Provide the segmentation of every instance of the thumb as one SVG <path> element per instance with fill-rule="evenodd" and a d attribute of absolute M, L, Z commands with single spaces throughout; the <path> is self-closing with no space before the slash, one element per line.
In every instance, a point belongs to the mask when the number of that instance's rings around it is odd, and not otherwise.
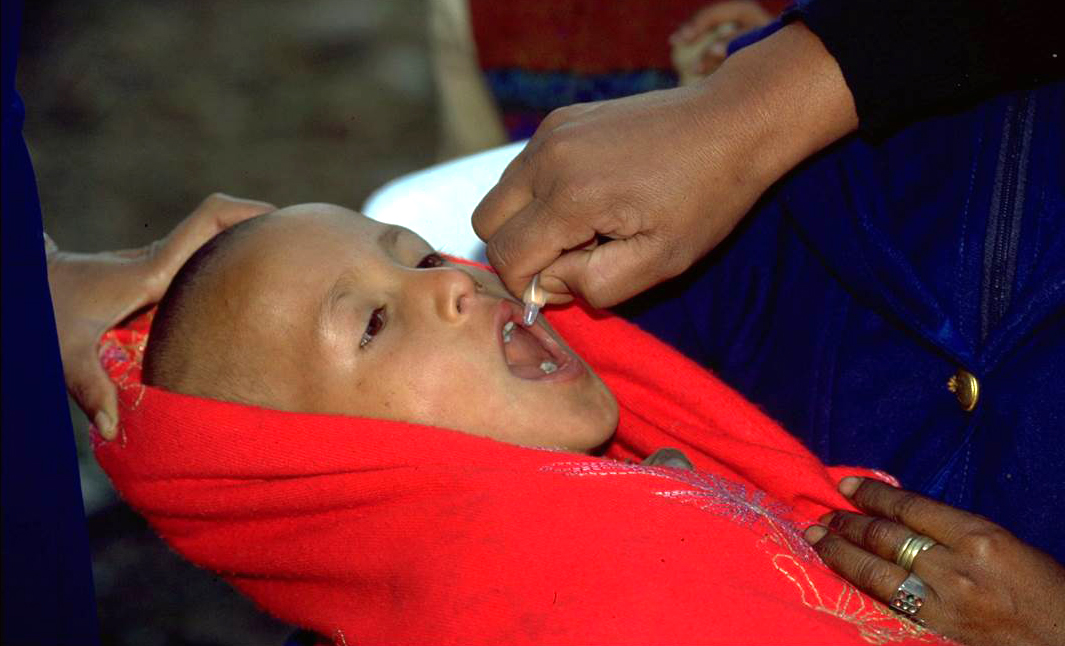
<path fill-rule="evenodd" d="M 104 439 L 113 440 L 117 434 L 118 410 L 116 388 L 107 375 L 94 351 L 79 361 L 77 369 L 68 376 L 68 390 L 82 409 L 91 420 Z"/>
<path fill-rule="evenodd" d="M 610 240 L 597 246 L 567 251 L 541 272 L 541 280 L 545 290 L 557 293 L 571 292 L 578 295 L 594 307 L 601 308 L 615 305 L 659 283 L 673 275 L 663 269 L 663 264 L 656 262 L 657 251 L 647 235 L 639 234 L 629 238 Z"/>

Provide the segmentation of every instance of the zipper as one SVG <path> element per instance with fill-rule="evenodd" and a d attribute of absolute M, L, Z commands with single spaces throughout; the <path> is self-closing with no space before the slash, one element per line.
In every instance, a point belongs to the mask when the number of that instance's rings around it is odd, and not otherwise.
<path fill-rule="evenodd" d="M 985 239 L 981 304 L 981 342 L 985 341 L 1004 316 L 1010 304 L 1017 264 L 1018 246 L 1024 207 L 1027 172 L 1035 110 L 1035 94 L 1028 92 L 1009 104 L 1005 114 Z"/>

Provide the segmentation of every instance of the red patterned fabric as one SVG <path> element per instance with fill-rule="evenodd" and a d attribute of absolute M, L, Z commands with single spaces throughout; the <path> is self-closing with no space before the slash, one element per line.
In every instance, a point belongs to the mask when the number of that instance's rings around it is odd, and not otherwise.
<path fill-rule="evenodd" d="M 669 36 L 703 7 L 713 3 L 707 0 L 556 0 L 550 2 L 499 2 L 495 0 L 469 0 L 472 29 L 482 69 L 517 68 L 535 72 L 564 71 L 580 74 L 598 74 L 622 71 L 654 69 L 671 70 Z M 786 0 L 763 0 L 762 6 L 775 15 L 790 3 Z"/>
<path fill-rule="evenodd" d="M 826 468 L 777 425 L 706 371 L 622 320 L 575 305 L 545 315 L 607 382 L 621 404 L 619 429 L 604 458 L 518 447 L 439 428 L 338 416 L 285 413 L 166 392 L 140 384 L 140 363 L 149 317 L 107 334 L 101 355 L 121 394 L 120 439 L 107 443 L 96 437 L 96 456 L 125 499 L 182 555 L 224 577 L 274 616 L 316 631 L 339 644 L 413 643 L 580 644 L 875 644 L 939 640 L 895 615 L 827 570 L 801 538 L 801 531 L 829 508 L 849 506 L 834 488 L 839 476 L 861 470 Z M 667 445 L 684 450 L 697 469 L 692 472 L 627 464 Z"/>

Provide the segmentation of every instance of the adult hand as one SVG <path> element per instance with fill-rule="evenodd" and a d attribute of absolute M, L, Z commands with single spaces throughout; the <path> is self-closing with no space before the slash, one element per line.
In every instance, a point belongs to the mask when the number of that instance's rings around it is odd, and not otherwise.
<path fill-rule="evenodd" d="M 694 72 L 703 76 L 712 71 L 722 64 L 726 57 L 726 50 L 729 42 L 740 35 L 772 22 L 773 16 L 754 0 L 726 0 L 708 5 L 699 10 L 670 37 L 669 41 L 674 47 L 674 62 L 677 63 L 676 49 L 694 46 L 706 36 L 716 32 L 719 37 L 711 38 L 712 42 L 697 53 Z"/>
<path fill-rule="evenodd" d="M 575 105 L 552 112 L 473 213 L 474 230 L 487 242 L 487 255 L 511 293 L 520 294 L 537 271 L 550 302 L 564 302 L 577 293 L 594 306 L 610 306 L 682 272 L 730 233 L 766 188 L 803 159 L 858 126 L 853 101 L 837 65 L 817 38 L 798 22 L 731 56 L 723 67 L 698 85 L 599 103 Z"/>
<path fill-rule="evenodd" d="M 146 246 L 136 249 L 88 254 L 65 252 L 52 247 L 47 251 L 49 281 L 55 314 L 67 389 L 106 439 L 113 439 L 118 418 L 116 389 L 99 363 L 97 342 L 105 331 L 139 309 L 158 301 L 181 266 L 200 246 L 220 231 L 243 220 L 275 209 L 274 205 L 214 193 L 207 198 L 167 236 Z"/>
<path fill-rule="evenodd" d="M 1019 644 L 1065 644 L 1065 569 L 1051 557 L 1023 543 L 1001 527 L 984 518 L 871 479 L 850 477 L 842 479 L 839 489 L 868 515 L 842 511 L 830 512 L 816 525 L 807 530 L 806 536 L 826 564 L 855 585 L 887 603 L 909 573 L 895 562 L 897 552 L 908 537 L 918 533 L 934 539 L 937 544 L 915 556 L 911 571 L 924 581 L 928 595 L 916 616 L 937 632 L 971 646 Z"/>

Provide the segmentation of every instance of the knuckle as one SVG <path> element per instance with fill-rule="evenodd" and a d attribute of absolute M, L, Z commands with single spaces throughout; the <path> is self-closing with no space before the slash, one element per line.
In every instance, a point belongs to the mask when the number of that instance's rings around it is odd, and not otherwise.
<path fill-rule="evenodd" d="M 475 209 L 471 217 L 471 224 L 474 231 L 481 240 L 487 241 L 495 231 L 496 228 L 490 219 L 497 211 L 498 196 L 494 194 L 495 188 L 493 191 L 489 192 L 481 202 Z"/>
<path fill-rule="evenodd" d="M 910 517 L 923 502 L 923 498 L 918 494 L 906 491 L 899 494 L 899 497 L 891 503 L 890 508 L 891 516 L 897 521 Z"/>
<path fill-rule="evenodd" d="M 486 217 L 482 211 L 475 211 L 471 219 L 471 224 L 475 234 L 483 241 L 489 240 L 492 232 L 489 229 L 484 217 Z M 482 207 L 478 207 L 479 210 Z"/>
<path fill-rule="evenodd" d="M 550 165 L 557 166 L 565 162 L 571 154 L 574 147 L 573 143 L 570 138 L 558 133 L 552 132 L 540 146 L 535 155 L 540 158 L 541 162 Z"/>
<path fill-rule="evenodd" d="M 883 562 L 877 560 L 872 557 L 861 557 L 855 567 L 855 583 L 864 589 L 870 591 L 884 590 L 892 587 L 893 581 L 892 573 L 889 568 L 885 567 Z"/>
<path fill-rule="evenodd" d="M 542 131 L 546 133 L 556 128 L 560 125 L 570 120 L 579 113 L 578 104 L 564 106 L 551 111 L 543 120 L 538 129 L 538 133 Z"/>
<path fill-rule="evenodd" d="M 232 203 L 236 201 L 232 197 L 224 193 L 216 191 L 208 195 L 203 202 L 203 205 L 215 207 Z"/>
<path fill-rule="evenodd" d="M 145 247 L 144 257 L 148 262 L 156 261 L 161 257 L 165 255 L 165 252 L 168 248 L 168 244 L 171 238 L 164 238 L 155 240 Z"/>
<path fill-rule="evenodd" d="M 486 247 L 486 255 L 491 266 L 495 268 L 499 277 L 512 293 L 520 294 L 525 285 L 515 283 L 520 257 L 520 251 L 516 242 L 509 238 L 501 238 L 490 241 Z"/>
<path fill-rule="evenodd" d="M 830 534 L 825 535 L 820 541 L 813 545 L 814 549 L 825 562 L 831 564 L 836 564 L 841 561 L 843 542 L 839 537 Z"/>
<path fill-rule="evenodd" d="M 534 137 L 539 136 L 544 136 L 560 124 L 564 119 L 565 106 L 551 111 L 544 117 L 534 133 Z"/>
<path fill-rule="evenodd" d="M 169 254 L 170 249 L 164 240 L 156 240 L 149 246 L 142 269 L 142 285 L 147 294 L 161 296 L 165 291 L 178 267 L 173 266 L 184 262 L 185 258 L 180 254 Z"/>
<path fill-rule="evenodd" d="M 512 258 L 511 246 L 508 242 L 506 238 L 493 238 L 486 246 L 486 255 L 492 267 L 493 267 L 502 274 L 508 269 Z"/>
<path fill-rule="evenodd" d="M 1011 537 L 1007 531 L 991 523 L 987 523 L 965 535 L 959 542 L 959 548 L 978 562 L 990 561 L 1002 553 L 1010 541 Z"/>
<path fill-rule="evenodd" d="M 609 192 L 601 180 L 583 175 L 572 175 L 557 186 L 550 196 L 550 203 L 545 204 L 551 216 L 571 225 L 583 220 L 591 213 L 609 210 Z"/>
<path fill-rule="evenodd" d="M 226 197 L 220 192 L 213 192 L 205 197 L 196 208 L 193 212 L 193 215 L 198 215 L 204 212 L 209 212 L 218 208 L 219 206 Z"/>
<path fill-rule="evenodd" d="M 875 518 L 867 523 L 863 531 L 862 541 L 866 546 L 889 545 L 893 537 L 895 526 L 892 522 L 882 518 Z"/>

